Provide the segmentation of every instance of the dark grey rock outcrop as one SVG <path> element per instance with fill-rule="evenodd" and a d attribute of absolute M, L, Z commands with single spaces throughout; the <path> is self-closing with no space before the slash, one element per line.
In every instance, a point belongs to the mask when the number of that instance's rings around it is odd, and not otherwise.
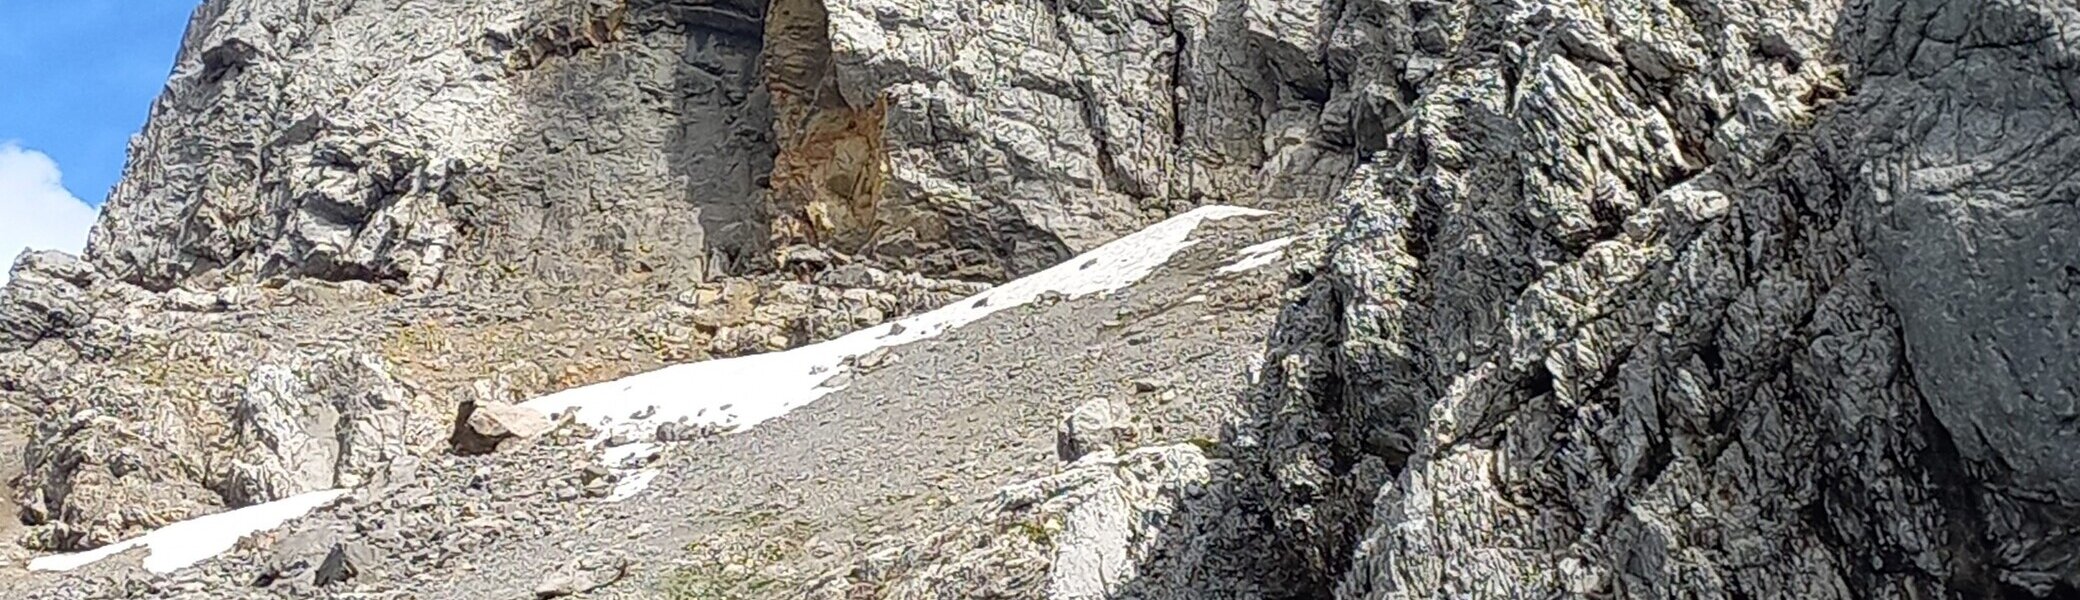
<path fill-rule="evenodd" d="M 1743 597 L 1972 597 L 2072 594 L 2080 540 L 2067 531 L 2079 511 L 2070 484 L 2073 369 L 2047 357 L 2072 353 L 2072 293 L 2059 285 L 2076 259 L 2056 241 L 2076 217 L 2063 176 L 2073 118 L 2068 16 L 2046 3 L 1875 0 L 1841 5 L 1601 5 L 1602 18 L 1560 7 L 1476 8 L 1448 68 L 1429 80 L 1410 114 L 1338 197 L 1351 210 L 1270 364 L 1290 384 L 1267 403 L 1265 468 L 1272 517 L 1301 549 L 1282 562 L 1308 589 L 1342 598 L 1585 595 Z"/>
<path fill-rule="evenodd" d="M 478 0 L 466 3 L 210 0 L 198 11 L 178 65 L 84 259 L 31 254 L 0 297 L 0 393 L 31 406 L 37 423 L 17 486 L 38 547 L 81 548 L 222 505 L 245 503 L 365 471 L 343 451 L 283 454 L 283 439 L 324 445 L 347 412 L 449 416 L 455 396 L 488 377 L 517 397 L 673 362 L 772 350 L 846 333 L 1043 267 L 1177 210 L 1208 201 L 1279 208 L 1304 225 L 1284 309 L 1262 363 L 1233 366 L 1257 388 L 1241 397 L 1190 399 L 1245 414 L 1219 439 L 1178 440 L 1119 423 L 1110 406 L 1072 419 L 1056 475 L 1007 488 L 925 539 L 882 540 L 800 594 L 923 597 L 2052 597 L 2080 591 L 2080 366 L 2080 255 L 2072 251 L 2080 82 L 2070 7 L 2032 0 L 1688 0 L 906 2 L 887 0 Z M 377 408 L 325 389 L 225 411 L 282 376 L 259 365 L 319 349 L 370 352 Z M 232 433 L 277 420 L 290 437 Z"/>

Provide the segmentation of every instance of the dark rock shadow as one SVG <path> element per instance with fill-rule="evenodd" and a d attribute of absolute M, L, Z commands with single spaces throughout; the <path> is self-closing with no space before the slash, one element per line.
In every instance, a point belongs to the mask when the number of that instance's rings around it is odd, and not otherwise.
<path fill-rule="evenodd" d="M 635 3 L 639 15 L 654 14 L 662 27 L 678 26 L 686 40 L 675 75 L 679 97 L 678 122 L 666 144 L 674 178 L 685 181 L 686 205 L 696 212 L 705 245 L 704 276 L 737 275 L 769 267 L 767 189 L 775 152 L 772 109 L 762 70 L 766 3 L 758 0 L 657 0 Z"/>
<path fill-rule="evenodd" d="M 772 162 L 771 119 L 759 71 L 764 6 L 739 0 L 564 0 L 540 7 L 517 32 L 491 34 L 490 47 L 504 57 L 507 75 L 521 91 L 524 110 L 495 170 L 474 174 L 469 190 L 450 207 L 462 238 L 460 263 L 476 276 L 475 284 L 495 289 L 599 287 L 637 283 L 675 288 L 755 264 L 764 243 L 763 186 Z"/>

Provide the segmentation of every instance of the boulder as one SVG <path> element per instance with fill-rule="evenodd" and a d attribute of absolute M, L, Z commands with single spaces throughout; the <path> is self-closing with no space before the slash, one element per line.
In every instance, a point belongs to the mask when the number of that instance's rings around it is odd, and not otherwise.
<path fill-rule="evenodd" d="M 410 446 L 430 436 L 426 426 L 415 424 L 404 402 L 405 390 L 387 371 L 379 357 L 350 350 L 337 350 L 314 359 L 274 361 L 252 370 L 234 416 L 233 444 L 238 451 L 218 485 L 228 501 L 236 505 L 261 503 L 311 491 L 359 485 L 380 467 L 405 454 Z"/>
<path fill-rule="evenodd" d="M 538 436 L 550 430 L 554 425 L 546 416 L 530 408 L 497 402 L 472 400 L 464 402 L 459 409 L 454 434 L 451 439 L 453 449 L 457 454 L 471 455 L 495 452 L 513 440 L 523 440 Z"/>
<path fill-rule="evenodd" d="M 311 530 L 291 534 L 274 543 L 258 566 L 260 572 L 254 583 L 263 587 L 272 587 L 282 584 L 290 584 L 306 577 L 312 586 L 325 587 L 349 581 L 371 570 L 377 563 L 375 550 L 366 543 L 349 539 L 337 531 Z"/>
<path fill-rule="evenodd" d="M 1089 401 L 1077 408 L 1059 424 L 1057 431 L 1057 452 L 1059 460 L 1071 464 L 1086 455 L 1102 450 L 1121 450 L 1136 439 L 1131 408 L 1122 401 L 1110 398 L 1101 398 Z"/>
<path fill-rule="evenodd" d="M 23 253 L 12 268 L 12 276 L 0 290 L 0 352 L 24 349 L 42 339 L 85 326 L 94 314 L 89 288 L 96 279 L 96 271 L 91 265 L 65 253 L 49 251 Z"/>
<path fill-rule="evenodd" d="M 348 581 L 373 567 L 375 563 L 375 555 L 369 546 L 356 542 L 346 542 L 333 544 L 313 574 L 313 584 L 320 587 L 328 586 Z"/>

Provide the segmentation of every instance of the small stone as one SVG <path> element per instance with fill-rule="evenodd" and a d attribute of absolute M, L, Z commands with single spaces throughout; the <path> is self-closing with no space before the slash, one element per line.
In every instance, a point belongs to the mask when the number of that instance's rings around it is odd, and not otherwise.
<path fill-rule="evenodd" d="M 851 384 L 853 380 L 853 375 L 849 372 L 842 372 L 828 378 L 819 385 L 819 387 L 836 389 L 845 387 Z"/>
<path fill-rule="evenodd" d="M 269 554 L 262 559 L 260 581 L 259 585 L 263 586 L 298 575 L 318 562 L 332 541 L 329 533 L 314 531 L 296 533 L 280 540 L 269 549 Z"/>
<path fill-rule="evenodd" d="M 172 311 L 189 312 L 216 312 L 221 310 L 225 307 L 217 294 L 198 292 L 177 288 L 167 292 L 164 296 L 164 304 L 165 308 Z"/>
<path fill-rule="evenodd" d="M 863 326 L 869 326 L 883 322 L 887 319 L 887 315 L 879 309 L 870 306 L 861 308 L 853 314 L 853 322 L 858 325 Z"/>
<path fill-rule="evenodd" d="M 373 550 L 364 544 L 356 542 L 334 544 L 315 572 L 313 581 L 315 585 L 323 587 L 350 580 L 375 563 Z"/>
<path fill-rule="evenodd" d="M 1087 402 L 1073 411 L 1059 426 L 1057 432 L 1057 457 L 1064 462 L 1073 462 L 1091 453 L 1101 450 L 1117 450 L 1132 442 L 1136 436 L 1131 423 L 1131 410 L 1124 402 L 1109 398 L 1101 398 Z"/>
<path fill-rule="evenodd" d="M 574 595 L 578 593 L 578 583 L 575 577 L 567 575 L 559 575 L 544 581 L 536 586 L 534 593 L 538 600 L 552 599 Z"/>
<path fill-rule="evenodd" d="M 535 588 L 535 598 L 539 600 L 564 597 L 598 590 L 614 584 L 627 576 L 630 563 L 624 557 L 615 557 L 607 560 L 580 560 L 566 565 L 540 583 Z"/>
<path fill-rule="evenodd" d="M 823 269 L 831 264 L 832 258 L 830 254 L 819 248 L 805 244 L 799 244 L 785 248 L 781 252 L 781 264 L 786 267 L 799 270 L 812 272 Z"/>
<path fill-rule="evenodd" d="M 1151 378 L 1137 378 L 1132 381 L 1134 388 L 1137 393 L 1149 393 L 1158 391 L 1167 387 L 1167 383 Z"/>
<path fill-rule="evenodd" d="M 874 369 L 891 362 L 894 357 L 889 349 L 884 347 L 876 349 L 860 356 L 856 360 L 856 364 L 859 368 L 869 370 Z"/>
<path fill-rule="evenodd" d="M 714 434 L 714 430 L 710 427 L 689 425 L 681 421 L 660 424 L 653 435 L 657 442 L 679 442 L 690 441 L 707 437 Z"/>

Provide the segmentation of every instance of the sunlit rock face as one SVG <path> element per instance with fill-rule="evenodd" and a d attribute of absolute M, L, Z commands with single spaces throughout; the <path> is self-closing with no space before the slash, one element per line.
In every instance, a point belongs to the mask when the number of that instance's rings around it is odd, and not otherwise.
<path fill-rule="evenodd" d="M 1136 448 L 1071 443 L 1056 476 L 1012 487 L 931 539 L 892 541 L 805 591 L 1073 597 L 2047 597 L 2080 591 L 2080 367 L 2080 254 L 2073 253 L 2076 60 L 2069 6 L 2031 0 L 1232 1 L 593 0 L 432 2 L 210 0 L 197 10 L 177 64 L 84 256 L 25 256 L 0 297 L 0 400 L 22 407 L 23 473 L 10 485 L 37 549 L 81 549 L 227 507 L 354 483 L 371 464 L 436 444 L 463 393 L 504 404 L 689 360 L 789 349 L 942 305 L 1206 203 L 1275 208 L 1297 217 L 1289 289 L 1259 366 L 1235 365 L 1253 389 L 1240 397 L 1197 398 L 1236 415 L 1219 440 L 1140 439 Z"/>

